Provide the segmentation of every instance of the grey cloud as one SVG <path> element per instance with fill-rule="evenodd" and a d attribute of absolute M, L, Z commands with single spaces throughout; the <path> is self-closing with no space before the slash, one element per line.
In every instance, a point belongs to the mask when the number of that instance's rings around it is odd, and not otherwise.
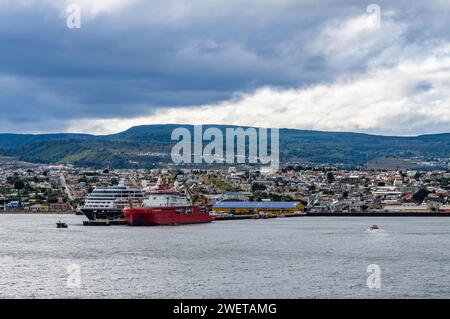
<path fill-rule="evenodd" d="M 105 11 L 92 16 L 86 8 L 81 30 L 70 30 L 65 27 L 64 8 L 58 1 L 31 2 L 26 6 L 14 1 L 7 1 L 0 10 L 0 76 L 10 80 L 0 82 L 0 131 L 48 131 L 65 130 L 74 119 L 87 119 L 130 118 L 152 114 L 156 108 L 187 106 L 215 103 L 229 99 L 239 92 L 250 92 L 264 86 L 280 88 L 295 88 L 327 82 L 332 83 L 339 77 L 364 72 L 375 54 L 381 56 L 385 47 L 370 48 L 362 55 L 337 59 L 335 52 L 328 53 L 324 50 L 313 51 L 310 46 L 330 23 L 365 14 L 365 4 L 355 0 L 341 1 L 329 0 L 320 2 L 312 1 L 198 1 L 185 6 L 173 1 L 136 1 L 115 11 Z M 448 7 L 440 1 L 414 5 L 408 1 L 379 1 L 383 13 L 395 12 L 391 20 L 408 25 L 399 45 L 420 45 L 424 41 L 447 39 L 450 24 L 447 20 Z"/>

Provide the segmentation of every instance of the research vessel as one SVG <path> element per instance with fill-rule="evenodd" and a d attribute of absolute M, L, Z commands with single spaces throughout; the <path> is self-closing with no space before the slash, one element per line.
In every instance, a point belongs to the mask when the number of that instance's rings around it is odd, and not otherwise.
<path fill-rule="evenodd" d="M 147 192 L 144 199 L 142 207 L 134 207 L 132 203 L 128 207 L 124 209 L 124 215 L 128 225 L 137 226 L 172 225 L 203 223 L 211 222 L 214 218 L 206 212 L 202 211 L 202 207 L 194 205 L 188 197 L 182 193 L 176 190 L 166 189 L 155 189 Z"/>

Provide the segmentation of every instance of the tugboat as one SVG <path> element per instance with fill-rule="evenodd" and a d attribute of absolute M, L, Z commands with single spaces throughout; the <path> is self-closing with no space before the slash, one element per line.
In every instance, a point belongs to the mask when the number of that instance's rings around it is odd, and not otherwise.
<path fill-rule="evenodd" d="M 370 225 L 369 230 L 374 231 L 375 230 L 379 230 L 379 226 L 375 224 L 371 226 Z"/>
<path fill-rule="evenodd" d="M 68 225 L 66 223 L 59 221 L 56 223 L 57 228 L 68 228 Z"/>
<path fill-rule="evenodd" d="M 202 211 L 201 207 L 194 205 L 186 195 L 182 194 L 176 190 L 168 189 L 155 189 L 147 192 L 144 200 L 143 207 L 138 207 L 134 208 L 131 201 L 129 207 L 124 209 L 124 215 L 128 225 L 137 226 L 170 225 L 190 224 L 211 222 L 214 218 L 207 213 Z"/>

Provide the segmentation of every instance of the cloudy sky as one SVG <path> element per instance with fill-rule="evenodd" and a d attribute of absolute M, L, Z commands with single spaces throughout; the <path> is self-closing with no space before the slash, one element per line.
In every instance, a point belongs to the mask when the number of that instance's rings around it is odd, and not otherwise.
<path fill-rule="evenodd" d="M 450 0 L 411 1 L 309 0 L 133 0 L 0 0 L 0 132 L 85 132 L 102 134 L 120 131 L 134 125 L 158 123 L 229 124 L 339 131 L 352 131 L 391 135 L 412 135 L 450 131 Z M 81 28 L 67 28 L 67 6 L 74 3 L 81 7 Z M 376 8 L 381 10 L 377 20 Z"/>

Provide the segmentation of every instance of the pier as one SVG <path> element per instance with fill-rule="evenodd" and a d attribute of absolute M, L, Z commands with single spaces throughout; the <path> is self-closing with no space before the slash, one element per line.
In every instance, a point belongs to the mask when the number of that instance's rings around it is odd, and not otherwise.
<path fill-rule="evenodd" d="M 126 221 L 124 220 L 89 220 L 87 221 L 83 221 L 83 226 L 102 226 L 121 225 L 126 225 Z"/>
<path fill-rule="evenodd" d="M 280 215 L 276 214 L 269 214 L 265 215 L 257 214 L 242 214 L 236 215 L 226 214 L 214 216 L 215 220 L 218 221 L 233 220 L 254 219 L 260 219 L 279 218 L 298 217 L 302 217 L 307 215 L 303 213 L 291 213 L 289 214 Z"/>

